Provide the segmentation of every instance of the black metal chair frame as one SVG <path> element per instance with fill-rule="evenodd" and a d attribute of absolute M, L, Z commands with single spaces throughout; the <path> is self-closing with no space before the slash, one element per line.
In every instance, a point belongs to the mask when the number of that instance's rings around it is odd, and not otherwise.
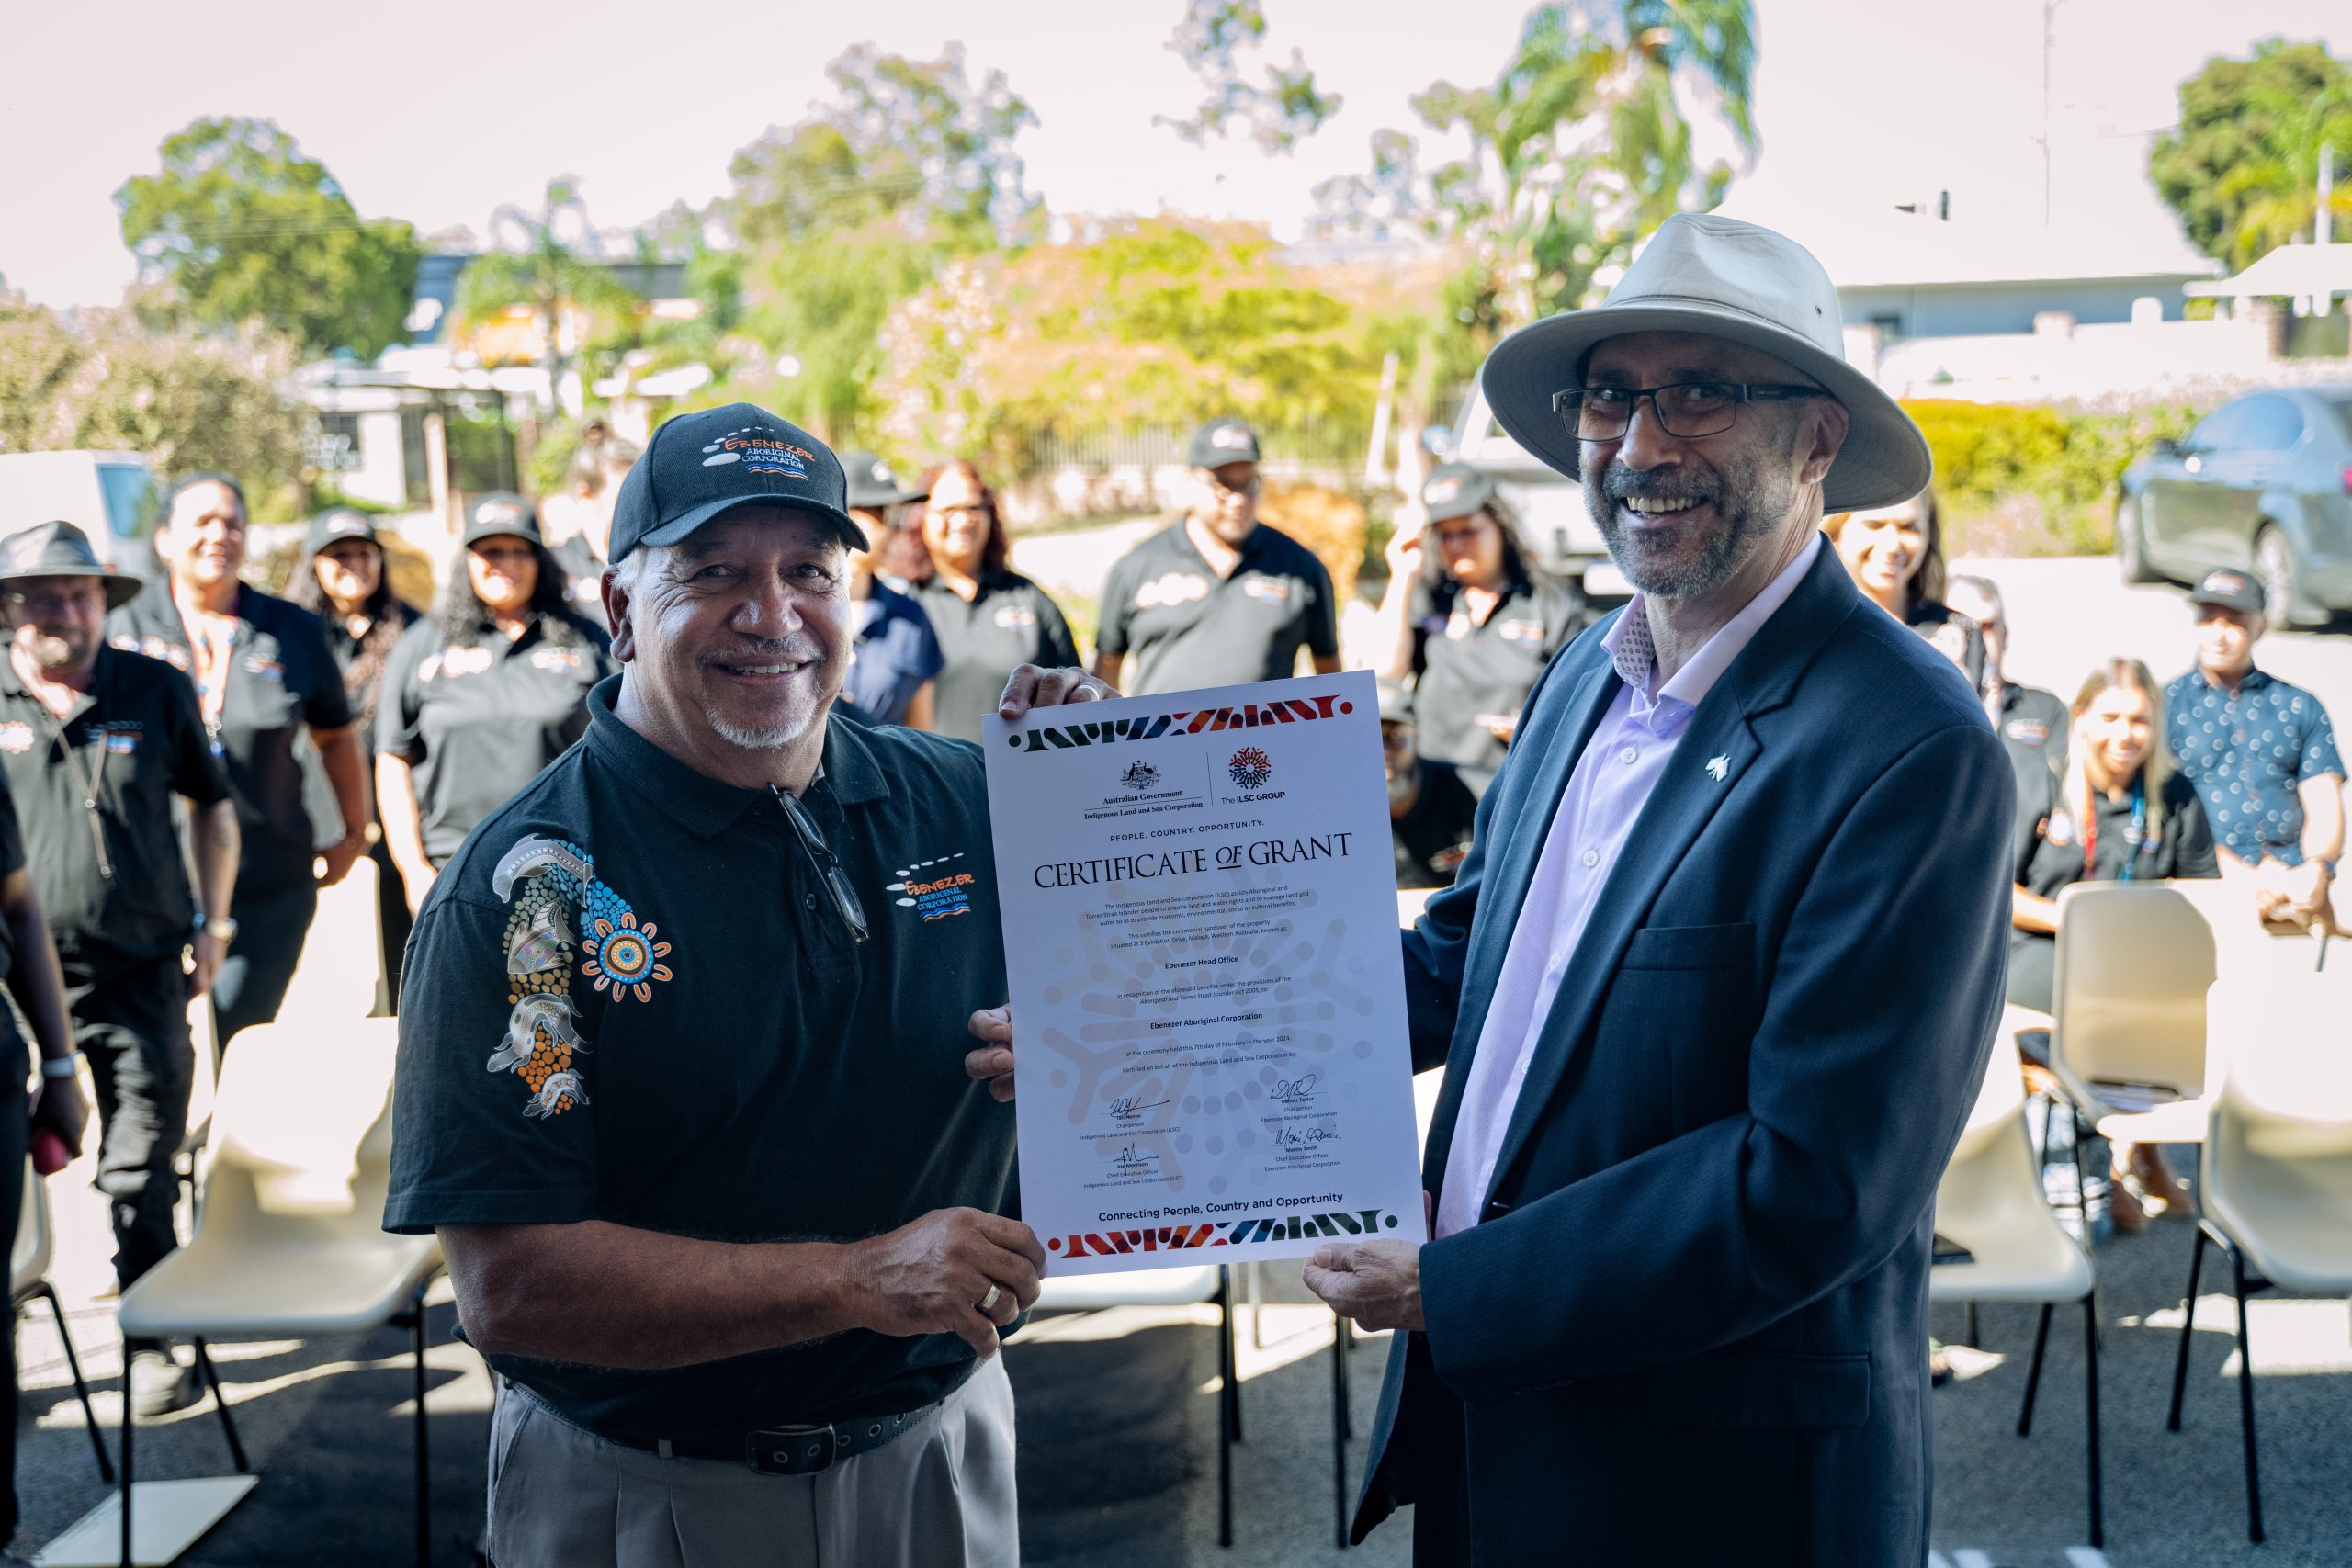
<path fill-rule="evenodd" d="M 59 1334 L 77 1398 L 83 1409 L 101 1480 L 110 1485 L 116 1480 L 115 1470 L 98 1427 L 90 1394 L 62 1305 L 52 1285 L 44 1277 L 16 1294 L 11 1308 L 19 1314 L 33 1299 L 46 1301 Z"/>
<path fill-rule="evenodd" d="M 2183 1319 L 2166 1427 L 2169 1431 L 2180 1431 L 2199 1278 L 2208 1238 L 2228 1254 L 2237 1310 L 2236 1339 L 2240 1362 L 2239 1387 L 2249 1540 L 2258 1544 L 2266 1540 L 2259 1487 L 2257 1442 L 2254 1396 L 2254 1370 L 2250 1349 L 2246 1307 L 2249 1294 L 2268 1287 L 2268 1281 L 2248 1268 L 2243 1250 L 2218 1226 L 2200 1216 L 2193 1248 L 2191 1271 L 2184 1303 Z"/>
<path fill-rule="evenodd" d="M 415 1499 L 414 1512 L 417 1568 L 430 1568 L 432 1554 L 428 1428 L 426 1418 L 425 1309 L 422 1286 L 407 1306 L 385 1321 L 410 1330 L 413 1368 Z M 130 1357 L 126 1347 L 122 1376 L 123 1398 L 120 1480 L 120 1568 L 133 1568 L 133 1417 L 130 1396 Z M 192 1341 L 194 1362 L 214 1403 L 234 1471 L 240 1475 L 251 1473 L 248 1461 L 204 1339 L 197 1337 Z"/>
<path fill-rule="evenodd" d="M 1233 1546 L 1232 1447 L 1244 1441 L 1238 1380 L 1232 1267 L 1219 1266 L 1219 1288 L 1214 1299 L 1219 1310 L 1219 1442 L 1218 1446 L 1219 1547 Z M 1331 1386 L 1333 1401 L 1332 1449 L 1334 1466 L 1335 1546 L 1348 1549 L 1350 1515 L 1346 1444 L 1354 1437 L 1348 1385 L 1348 1357 L 1352 1350 L 1353 1325 L 1335 1314 L 1335 1330 L 1331 1359 Z"/>
<path fill-rule="evenodd" d="M 2099 1322 L 2095 1291 L 2082 1298 L 2086 1359 L 2086 1472 L 2090 1546 L 2103 1548 L 2103 1500 L 2098 1361 Z M 2016 1430 L 2019 1438 L 2029 1437 L 2055 1303 L 2041 1303 L 2022 1405 Z"/>

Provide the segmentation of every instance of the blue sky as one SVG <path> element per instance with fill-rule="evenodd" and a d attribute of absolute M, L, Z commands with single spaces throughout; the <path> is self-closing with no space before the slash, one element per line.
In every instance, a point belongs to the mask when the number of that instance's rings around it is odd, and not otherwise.
<path fill-rule="evenodd" d="M 200 7 L 121 0 L 99 26 L 68 7 L 19 7 L 10 21 L 9 79 L 0 101 L 0 276 L 40 302 L 111 303 L 131 274 L 109 196 L 127 175 L 153 168 L 159 140 L 200 113 L 275 118 L 336 173 L 364 213 L 405 217 L 427 232 L 463 223 L 481 232 L 497 204 L 532 197 L 550 175 L 577 174 L 599 225 L 632 225 L 680 197 L 699 203 L 725 191 L 728 156 L 771 123 L 790 123 L 826 91 L 823 64 L 859 40 L 924 58 L 960 38 L 974 73 L 1001 67 L 1041 120 L 1021 139 L 1031 185 L 1058 211 L 1177 211 L 1261 219 L 1295 232 L 1317 180 L 1362 167 L 1374 130 L 1414 125 L 1406 99 L 1435 79 L 1485 83 L 1506 59 L 1527 0 L 1266 0 L 1272 58 L 1299 48 L 1345 108 L 1295 156 L 1268 160 L 1246 141 L 1193 150 L 1151 121 L 1188 112 L 1199 88 L 1166 45 L 1180 0 L 1007 0 L 993 6 L 876 0 L 859 6 L 666 9 L 589 0 L 546 6 L 432 0 L 364 8 L 232 0 Z M 1957 219 L 2038 225 L 2041 212 L 2042 0 L 1758 0 L 1761 59 L 1756 91 L 1762 148 L 1735 209 L 1803 233 L 1856 209 L 1951 189 Z M 2243 52 L 2261 36 L 2317 39 L 2352 55 L 2352 8 L 2339 0 L 2060 0 L 2052 54 L 2055 208 L 2072 222 L 2161 238 L 2165 221 L 2143 176 L 2147 134 L 2171 120 L 2176 83 L 2213 52 Z"/>

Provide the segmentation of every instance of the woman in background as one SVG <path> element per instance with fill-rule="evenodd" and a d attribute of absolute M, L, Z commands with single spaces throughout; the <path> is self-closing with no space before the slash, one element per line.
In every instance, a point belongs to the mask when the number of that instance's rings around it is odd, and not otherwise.
<path fill-rule="evenodd" d="M 909 589 L 926 614 L 945 660 L 935 682 L 933 728 L 941 734 L 978 742 L 981 716 L 996 710 L 1012 671 L 1023 662 L 1056 668 L 1079 664 L 1077 650 L 1062 612 L 1040 586 L 1009 568 L 1007 543 L 995 496 L 970 464 L 958 461 L 941 466 L 930 475 L 919 528 L 930 572 Z"/>
<path fill-rule="evenodd" d="M 1986 656 L 1979 627 L 1941 603 L 1947 578 L 1939 505 L 1931 490 L 1895 506 L 1829 516 L 1823 524 L 1841 561 L 1862 593 L 1943 652 L 1968 679 L 1972 690 L 1982 690 Z"/>

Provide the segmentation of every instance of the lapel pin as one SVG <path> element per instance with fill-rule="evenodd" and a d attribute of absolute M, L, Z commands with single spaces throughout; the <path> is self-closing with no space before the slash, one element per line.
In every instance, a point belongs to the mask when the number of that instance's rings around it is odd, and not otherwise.
<path fill-rule="evenodd" d="M 1718 783 L 1724 781 L 1727 775 L 1729 762 L 1728 754 L 1717 754 L 1705 764 L 1706 771 L 1710 777 Z"/>

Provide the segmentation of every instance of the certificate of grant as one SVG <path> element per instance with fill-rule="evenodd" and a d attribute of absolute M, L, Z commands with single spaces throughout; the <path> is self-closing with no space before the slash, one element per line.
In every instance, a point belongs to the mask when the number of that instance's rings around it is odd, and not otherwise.
<path fill-rule="evenodd" d="M 1046 1244 L 1049 1273 L 1076 1274 L 1306 1255 L 1329 1238 L 1425 1238 L 1385 786 L 1373 675 L 1356 672 L 1041 709 L 1014 726 L 988 715 L 983 735 L 1014 1026 L 1022 1214 Z"/>

